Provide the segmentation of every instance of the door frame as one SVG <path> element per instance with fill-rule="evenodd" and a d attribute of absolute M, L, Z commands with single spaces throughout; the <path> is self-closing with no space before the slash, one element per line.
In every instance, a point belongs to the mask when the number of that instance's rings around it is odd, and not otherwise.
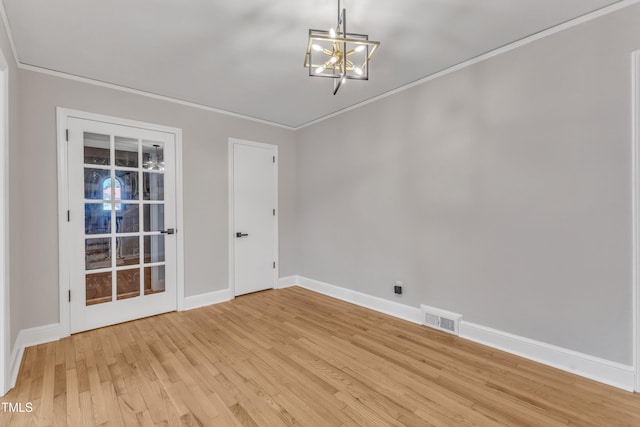
<path fill-rule="evenodd" d="M 234 181 L 234 146 L 237 144 L 261 148 L 265 148 L 274 150 L 275 159 L 274 174 L 274 204 L 276 211 L 274 218 L 274 256 L 275 264 L 273 280 L 273 288 L 276 288 L 277 282 L 279 275 L 279 243 L 278 220 L 279 216 L 278 193 L 278 173 L 279 163 L 278 146 L 273 144 L 269 144 L 251 141 L 230 137 L 228 141 L 228 168 L 229 172 L 228 179 L 229 185 L 228 190 L 229 218 L 228 222 L 229 226 L 228 232 L 229 246 L 229 283 L 230 297 L 235 299 L 235 236 Z"/>
<path fill-rule="evenodd" d="M 636 51 L 631 54 L 631 80 L 632 141 L 631 145 L 632 199 L 632 309 L 633 323 L 632 327 L 633 365 L 635 376 L 635 391 L 640 392 L 640 295 L 640 51 Z"/>
<path fill-rule="evenodd" d="M 184 310 L 184 243 L 183 210 L 183 175 L 182 152 L 182 129 L 178 128 L 98 114 L 65 108 L 57 106 L 56 110 L 57 122 L 58 187 L 58 223 L 59 257 L 59 319 L 62 336 L 70 336 L 70 303 L 68 299 L 68 293 L 70 289 L 70 270 L 71 239 L 70 224 L 67 220 L 67 213 L 69 209 L 68 165 L 68 144 L 66 138 L 67 120 L 72 117 L 124 126 L 134 127 L 174 134 L 175 138 L 176 184 L 176 263 L 176 279 L 177 305 L 176 310 L 180 311 Z"/>
<path fill-rule="evenodd" d="M 9 113 L 9 66 L 1 49 L 0 51 L 0 129 L 4 129 L 0 134 L 0 314 L 0 396 L 4 396 L 11 387 L 10 368 L 10 349 L 12 344 L 10 340 L 10 298 L 9 275 L 9 242 L 10 238 L 9 219 Z"/>

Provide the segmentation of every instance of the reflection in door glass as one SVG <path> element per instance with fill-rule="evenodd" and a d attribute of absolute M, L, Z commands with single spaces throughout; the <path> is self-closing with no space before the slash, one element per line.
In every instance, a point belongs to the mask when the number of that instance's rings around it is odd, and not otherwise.
<path fill-rule="evenodd" d="M 150 263 L 165 262 L 164 235 L 154 235 L 152 236 L 144 236 L 144 248 L 145 252 L 144 261 L 146 263 Z"/>
<path fill-rule="evenodd" d="M 144 269 L 144 274 L 145 280 L 144 291 L 145 295 L 157 293 L 164 292 L 165 288 L 165 269 L 164 265 L 160 265 L 162 266 L 146 267 Z"/>
<path fill-rule="evenodd" d="M 163 146 L 161 142 L 143 140 L 142 143 L 143 154 L 142 152 L 143 162 L 142 167 L 147 170 L 159 172 L 164 171 L 165 162 L 164 164 L 164 153 Z"/>
<path fill-rule="evenodd" d="M 144 232 L 153 231 L 159 231 L 164 230 L 164 204 L 145 204 L 143 213 L 144 219 Z"/>
<path fill-rule="evenodd" d="M 84 168 L 84 194 L 85 199 L 100 200 L 109 200 L 110 198 L 111 186 L 110 171 L 104 169 Z M 108 189 L 108 192 L 105 192 L 105 182 Z"/>
<path fill-rule="evenodd" d="M 102 203 L 85 203 L 85 234 L 108 234 L 111 230 L 111 210 L 104 210 Z"/>
<path fill-rule="evenodd" d="M 143 184 L 144 200 L 160 200 L 158 201 L 164 200 L 164 175 L 160 173 L 149 173 L 145 172 L 143 175 Z"/>
<path fill-rule="evenodd" d="M 120 210 L 116 214 L 116 233 L 133 233 L 139 231 L 139 204 L 127 204 L 123 203 Z"/>
<path fill-rule="evenodd" d="M 132 237 L 120 237 L 116 238 L 117 253 L 116 262 L 118 266 L 123 265 L 130 265 L 139 264 L 139 237 L 136 236 Z"/>
<path fill-rule="evenodd" d="M 140 296 L 140 268 L 135 269 L 121 270 L 117 271 L 117 299 L 119 300 Z"/>
<path fill-rule="evenodd" d="M 106 165 L 110 164 L 110 135 L 103 135 L 86 132 L 84 134 L 84 164 Z"/>
<path fill-rule="evenodd" d="M 114 139 L 115 145 L 115 166 L 119 166 L 137 168 L 138 166 L 138 140 L 136 139 L 120 137 L 116 136 Z"/>
<path fill-rule="evenodd" d="M 85 239 L 85 269 L 88 270 L 107 268 L 111 267 L 111 238 L 98 238 L 94 239 Z"/>
<path fill-rule="evenodd" d="M 115 173 L 116 178 L 119 182 L 122 188 L 121 194 L 116 193 L 116 200 L 136 200 L 139 198 L 138 183 L 138 171 L 130 171 L 116 170 Z"/>
<path fill-rule="evenodd" d="M 112 301 L 112 272 L 102 272 L 104 273 L 88 274 L 87 273 L 85 281 L 86 297 L 86 305 L 92 305 Z"/>

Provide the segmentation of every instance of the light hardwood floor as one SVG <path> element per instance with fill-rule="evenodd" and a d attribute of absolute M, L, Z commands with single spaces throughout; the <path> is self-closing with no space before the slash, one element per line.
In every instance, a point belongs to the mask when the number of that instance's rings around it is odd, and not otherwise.
<path fill-rule="evenodd" d="M 2 401 L 34 404 L 32 414 L 0 414 L 0 426 L 162 425 L 263 426 L 298 425 L 315 426 L 368 425 L 445 425 L 640 426 L 640 395 L 629 393 L 423 327 L 295 287 L 243 296 L 229 302 L 186 312 L 176 312 L 78 334 L 56 342 L 27 348 L 16 387 Z"/>

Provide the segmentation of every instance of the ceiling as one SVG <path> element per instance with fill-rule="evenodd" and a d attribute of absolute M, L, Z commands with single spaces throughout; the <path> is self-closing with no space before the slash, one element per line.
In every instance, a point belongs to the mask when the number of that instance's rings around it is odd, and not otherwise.
<path fill-rule="evenodd" d="M 348 81 L 334 97 L 330 79 L 309 77 L 303 63 L 309 28 L 326 29 L 336 25 L 338 0 L 253 0 L 231 1 L 205 0 L 3 0 L 18 57 L 22 63 L 187 101 L 295 128 L 407 84 L 509 43 L 619 1 L 603 0 L 366 0 L 342 0 L 342 6 L 347 8 L 348 32 L 365 33 L 382 43 L 371 64 L 369 81 Z"/>

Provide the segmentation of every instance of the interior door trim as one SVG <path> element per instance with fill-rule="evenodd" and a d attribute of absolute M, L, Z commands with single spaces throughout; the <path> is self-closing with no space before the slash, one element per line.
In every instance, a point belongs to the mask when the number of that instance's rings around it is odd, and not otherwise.
<path fill-rule="evenodd" d="M 279 277 L 279 241 L 278 220 L 279 216 L 278 195 L 278 169 L 279 163 L 278 146 L 273 144 L 267 144 L 230 137 L 228 141 L 228 167 L 229 173 L 228 177 L 229 187 L 228 193 L 229 217 L 228 242 L 229 240 L 229 289 L 231 299 L 235 298 L 235 247 L 234 198 L 234 145 L 239 144 L 270 149 L 274 150 L 275 155 L 274 180 L 274 204 L 276 211 L 274 225 L 274 254 L 275 264 L 273 280 L 273 288 L 277 288 L 277 281 Z"/>
<path fill-rule="evenodd" d="M 67 121 L 71 117 L 169 133 L 175 135 L 176 187 L 176 227 L 179 231 L 176 235 L 176 257 L 176 272 L 177 310 L 181 312 L 185 308 L 184 275 L 184 254 L 183 211 L 183 186 L 182 129 L 178 128 L 103 115 L 60 107 L 56 107 L 57 124 L 58 188 L 59 284 L 59 326 L 62 337 L 70 335 L 70 309 L 69 296 L 70 288 L 71 238 L 70 227 L 67 217 L 69 211 L 68 170 L 68 147 L 66 135 Z"/>

